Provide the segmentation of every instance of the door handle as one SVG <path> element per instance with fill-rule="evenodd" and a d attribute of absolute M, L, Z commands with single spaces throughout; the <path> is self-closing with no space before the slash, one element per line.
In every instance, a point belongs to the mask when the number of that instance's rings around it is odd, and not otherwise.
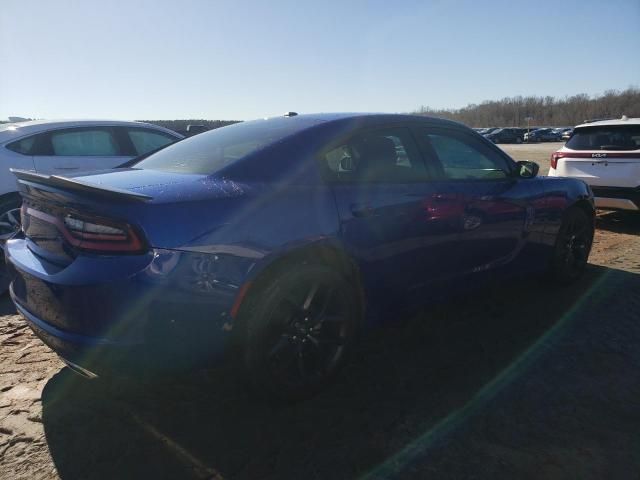
<path fill-rule="evenodd" d="M 370 217 L 378 215 L 377 214 L 376 210 L 372 205 L 368 204 L 351 204 L 351 211 L 354 217 L 362 218 L 363 217 Z"/>

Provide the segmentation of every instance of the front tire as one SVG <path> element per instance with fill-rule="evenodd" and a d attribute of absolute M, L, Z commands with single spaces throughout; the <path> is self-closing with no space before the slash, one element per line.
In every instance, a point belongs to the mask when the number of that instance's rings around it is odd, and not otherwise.
<path fill-rule="evenodd" d="M 559 283 L 566 284 L 571 283 L 579 279 L 584 273 L 593 241 L 594 233 L 594 226 L 593 221 L 584 210 L 578 207 L 571 207 L 566 211 L 557 237 L 551 262 L 550 271 L 552 278 Z"/>
<path fill-rule="evenodd" d="M 359 309 L 355 290 L 340 274 L 324 266 L 298 264 L 274 277 L 249 305 L 241 320 L 245 325 L 242 361 L 251 386 L 264 396 L 289 401 L 301 400 L 315 394 L 327 385 L 341 369 L 354 343 L 359 325 Z"/>

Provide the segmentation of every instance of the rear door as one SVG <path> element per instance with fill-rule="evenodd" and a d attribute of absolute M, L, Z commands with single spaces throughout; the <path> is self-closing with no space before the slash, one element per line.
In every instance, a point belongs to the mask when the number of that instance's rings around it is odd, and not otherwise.
<path fill-rule="evenodd" d="M 403 125 L 359 131 L 350 138 L 328 148 L 320 156 L 320 160 L 332 183 L 341 222 L 341 237 L 346 247 L 357 262 L 370 297 L 382 307 L 396 308 L 424 301 L 422 294 L 426 286 L 450 277 L 456 271 L 451 257 L 455 255 L 457 224 L 445 210 L 437 214 L 430 209 L 432 188 L 426 166 L 410 130 Z"/>
<path fill-rule="evenodd" d="M 86 171 L 114 168 L 135 156 L 130 152 L 125 151 L 125 147 L 119 138 L 117 130 L 112 127 L 81 127 L 56 130 L 47 133 L 40 149 L 34 156 L 34 165 L 38 173 L 44 173 L 62 175 Z"/>
<path fill-rule="evenodd" d="M 531 205 L 532 187 L 526 181 L 516 180 L 511 174 L 512 166 L 507 158 L 471 133 L 459 129 L 418 127 L 415 133 L 425 154 L 433 162 L 435 171 L 434 194 L 442 196 L 441 207 L 456 213 L 459 217 L 459 240 L 456 258 L 459 274 L 484 271 L 506 263 L 513 259 L 524 245 L 525 224 L 534 216 Z"/>

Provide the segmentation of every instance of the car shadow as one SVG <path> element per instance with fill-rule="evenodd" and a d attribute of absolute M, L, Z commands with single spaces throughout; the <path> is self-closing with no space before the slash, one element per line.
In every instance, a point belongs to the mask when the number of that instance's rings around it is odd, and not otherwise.
<path fill-rule="evenodd" d="M 540 338 L 552 336 L 592 286 L 608 277 L 608 268 L 589 266 L 586 277 L 575 285 L 559 288 L 534 279 L 489 286 L 481 291 L 428 308 L 405 323 L 373 331 L 363 339 L 349 366 L 334 385 L 310 401 L 289 405 L 273 405 L 254 398 L 237 385 L 232 371 L 224 369 L 179 380 L 125 386 L 85 380 L 64 369 L 50 379 L 43 392 L 43 421 L 50 452 L 61 479 L 98 478 L 350 478 L 370 471 L 418 438 L 432 431 L 453 413 L 467 409 L 481 391 L 507 371 L 519 376 L 522 355 L 531 356 L 532 347 Z M 640 288 L 640 275 L 629 274 L 629 288 Z"/>
<path fill-rule="evenodd" d="M 635 235 L 640 234 L 640 214 L 635 212 L 619 211 L 603 212 L 598 213 L 596 217 L 596 228 L 609 231 L 616 233 L 631 234 Z"/>

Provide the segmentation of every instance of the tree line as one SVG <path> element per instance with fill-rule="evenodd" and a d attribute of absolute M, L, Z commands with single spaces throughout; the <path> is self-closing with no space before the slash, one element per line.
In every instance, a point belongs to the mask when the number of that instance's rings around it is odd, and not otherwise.
<path fill-rule="evenodd" d="M 591 96 L 585 93 L 559 98 L 548 96 L 524 96 L 506 97 L 500 100 L 485 101 L 479 104 L 471 104 L 459 109 L 434 109 L 424 106 L 412 113 L 439 117 L 454 120 L 472 127 L 488 127 L 492 126 L 513 127 L 542 126 L 573 126 L 588 120 L 612 118 L 618 118 L 624 115 L 631 117 L 640 117 L 640 87 L 630 87 L 625 90 L 608 90 L 601 95 Z M 188 125 L 200 125 L 209 130 L 237 123 L 237 120 L 220 120 L 189 119 L 185 120 L 142 120 L 182 133 L 186 133 Z"/>
<path fill-rule="evenodd" d="M 573 126 L 588 120 L 614 118 L 619 118 L 623 115 L 630 117 L 640 117 L 640 88 L 630 87 L 625 90 L 609 90 L 601 95 L 593 96 L 581 94 L 559 98 L 548 96 L 523 96 L 507 97 L 500 100 L 486 101 L 479 104 L 471 104 L 459 109 L 434 109 L 423 106 L 414 113 L 450 119 L 463 123 L 471 127 L 488 127 L 492 126 L 511 127 L 527 127 L 527 118 L 531 126 Z"/>

